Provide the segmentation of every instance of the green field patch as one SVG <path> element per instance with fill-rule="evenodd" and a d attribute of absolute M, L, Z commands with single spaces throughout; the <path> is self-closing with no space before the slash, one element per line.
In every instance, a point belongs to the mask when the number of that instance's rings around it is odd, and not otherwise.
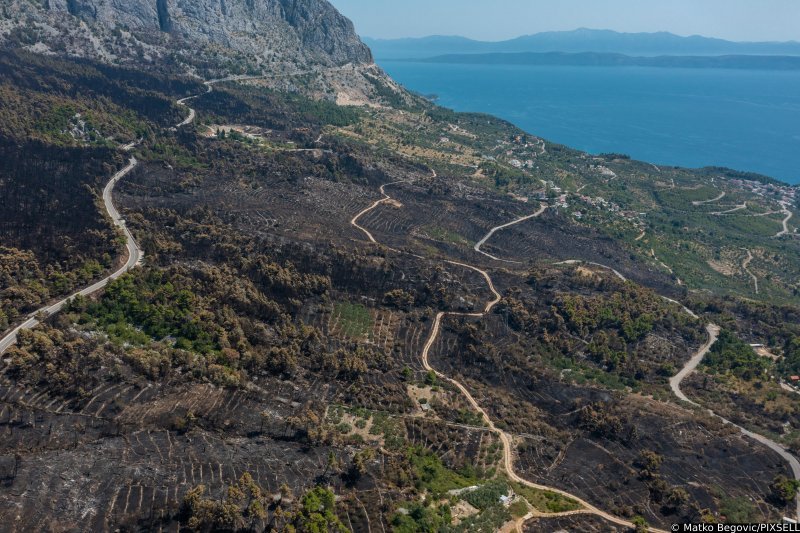
<path fill-rule="evenodd" d="M 720 512 L 725 515 L 729 522 L 736 523 L 746 523 L 758 521 L 758 513 L 752 502 L 742 497 L 737 498 L 723 497 L 720 503 Z"/>
<path fill-rule="evenodd" d="M 782 221 L 786 215 L 778 214 L 761 217 L 731 216 L 723 217 L 719 217 L 721 220 L 719 225 L 730 231 L 736 232 L 741 234 L 745 237 L 772 237 L 782 229 Z"/>
<path fill-rule="evenodd" d="M 457 245 L 468 245 L 469 241 L 464 237 L 457 233 L 442 227 L 434 226 L 427 226 L 423 228 L 424 233 L 433 239 Z"/>
<path fill-rule="evenodd" d="M 699 186 L 701 187 L 688 189 L 678 188 L 655 191 L 655 196 L 658 202 L 665 207 L 688 211 L 700 209 L 705 209 L 708 204 L 715 205 L 717 202 L 710 202 L 696 206 L 692 202 L 706 202 L 718 197 L 722 191 L 713 187 L 703 186 Z M 725 201 L 724 197 L 721 201 Z"/>
<path fill-rule="evenodd" d="M 417 533 L 421 531 L 448 531 L 452 522 L 452 517 L 450 505 L 431 505 L 430 502 L 406 502 L 399 507 L 405 512 L 396 512 L 390 519 L 391 530 L 395 533 Z"/>
<path fill-rule="evenodd" d="M 528 514 L 528 505 L 522 500 L 518 500 L 511 504 L 508 509 L 514 518 L 520 518 Z"/>
<path fill-rule="evenodd" d="M 372 330 L 374 321 L 367 308 L 360 304 L 354 304 L 347 302 L 335 303 L 333 311 L 332 318 L 338 325 L 344 335 L 355 338 L 368 336 Z"/>
<path fill-rule="evenodd" d="M 516 493 L 524 498 L 536 509 L 541 512 L 552 513 L 558 513 L 571 511 L 580 509 L 581 505 L 577 501 L 557 493 L 533 488 L 519 483 L 514 483 L 513 488 Z"/>
<path fill-rule="evenodd" d="M 416 447 L 407 451 L 409 461 L 412 467 L 416 485 L 420 488 L 424 488 L 436 495 L 441 496 L 454 489 L 459 489 L 475 485 L 479 479 L 471 472 L 457 472 L 445 466 L 439 457 L 428 450 Z"/>

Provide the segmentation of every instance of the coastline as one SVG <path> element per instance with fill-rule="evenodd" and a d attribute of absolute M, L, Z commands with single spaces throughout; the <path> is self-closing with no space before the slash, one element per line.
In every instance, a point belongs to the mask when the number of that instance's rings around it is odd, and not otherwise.
<path fill-rule="evenodd" d="M 800 123 L 800 71 L 770 72 L 762 87 L 760 71 L 680 68 L 454 64 L 378 59 L 378 64 L 394 79 L 419 95 L 437 95 L 436 104 L 460 112 L 485 113 L 507 121 L 530 133 L 589 154 L 624 153 L 638 161 L 690 169 L 723 168 L 756 174 L 793 186 L 800 186 L 800 138 L 795 124 Z M 779 95 L 780 106 L 766 101 Z"/>

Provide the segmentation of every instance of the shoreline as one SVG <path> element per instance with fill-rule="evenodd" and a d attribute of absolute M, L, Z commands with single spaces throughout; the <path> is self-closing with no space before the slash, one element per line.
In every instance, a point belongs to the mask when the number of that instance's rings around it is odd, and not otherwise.
<path fill-rule="evenodd" d="M 638 95 L 662 79 L 648 79 L 648 73 L 667 78 L 670 72 L 681 71 L 692 77 L 714 74 L 725 77 L 740 75 L 751 76 L 760 72 L 735 69 L 708 69 L 665 67 L 615 67 L 454 63 L 427 62 L 423 59 L 402 60 L 377 58 L 378 65 L 406 89 L 427 99 L 427 95 L 436 95 L 434 104 L 461 113 L 487 114 L 508 122 L 527 133 L 589 155 L 605 153 L 625 153 L 637 162 L 697 171 L 717 168 L 758 175 L 784 186 L 800 187 L 800 161 L 787 161 L 792 154 L 800 154 L 800 141 L 794 132 L 763 139 L 758 135 L 731 137 L 731 131 L 756 131 L 754 123 L 763 124 L 764 116 L 754 117 L 750 108 L 762 106 L 758 101 L 744 101 L 737 104 L 745 111 L 738 114 L 724 108 L 743 95 L 679 94 L 663 106 L 647 106 L 645 100 L 631 101 L 623 94 L 616 94 L 618 73 L 623 69 L 633 69 L 640 74 L 636 80 L 642 87 L 631 87 L 628 80 L 618 86 Z M 523 79 L 519 76 L 476 76 L 476 72 L 487 68 L 497 72 L 553 71 L 565 79 Z M 578 96 L 578 104 L 568 106 L 553 95 L 560 91 L 571 89 L 576 85 L 558 85 L 569 81 L 584 82 L 586 93 Z M 713 85 L 721 85 L 724 80 L 704 79 L 701 88 L 698 81 L 681 79 L 674 89 L 701 93 Z M 670 120 L 646 120 L 640 116 L 643 109 L 653 109 Z M 771 74 L 788 74 L 795 80 L 800 95 L 800 71 L 771 71 Z M 791 118 L 795 109 L 800 123 L 800 98 L 795 105 L 790 101 L 785 104 Z M 725 115 L 731 123 L 710 125 L 710 115 Z M 646 95 L 649 100 L 660 101 L 670 87 Z M 790 128 L 785 109 L 774 110 L 785 128 Z M 674 114 L 672 108 L 678 108 L 692 120 L 687 123 Z M 757 163 L 763 161 L 774 162 L 778 158 L 780 171 Z M 776 137 L 783 148 L 769 151 L 761 149 L 775 144 Z M 715 135 L 705 135 L 694 126 L 708 127 Z M 707 100 L 720 101 L 719 108 L 707 108 Z M 603 102 L 604 112 L 592 114 L 598 102 Z M 720 150 L 721 145 L 728 154 L 709 152 L 708 147 Z M 507 88 L 502 97 L 497 94 L 498 84 Z M 597 84 L 589 84 L 593 74 L 601 78 Z M 749 164 L 741 160 L 741 154 L 747 154 Z M 541 101 L 533 99 L 540 94 L 544 95 Z M 725 131 L 728 136 L 718 135 L 717 131 Z M 745 86 L 753 80 L 742 81 Z"/>

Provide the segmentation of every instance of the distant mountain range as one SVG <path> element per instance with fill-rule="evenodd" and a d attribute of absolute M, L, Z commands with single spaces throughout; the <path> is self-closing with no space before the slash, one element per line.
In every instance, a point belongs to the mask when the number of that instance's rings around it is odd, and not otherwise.
<path fill-rule="evenodd" d="M 606 30 L 579 29 L 574 31 L 540 33 L 500 42 L 486 42 L 473 40 L 462 37 L 438 36 L 390 40 L 364 38 L 377 59 L 419 59 L 451 54 L 527 53 L 547 53 L 551 52 L 621 54 L 635 56 L 663 56 L 775 55 L 784 56 L 800 56 L 800 42 L 735 42 L 699 36 L 684 37 L 665 32 L 653 33 L 622 33 Z"/>
<path fill-rule="evenodd" d="M 705 68 L 771 70 L 800 70 L 800 56 L 731 55 L 719 56 L 631 56 L 620 54 L 587 52 L 583 53 L 564 53 L 560 52 L 538 53 L 523 52 L 519 53 L 456 54 L 437 56 L 432 58 L 414 59 L 408 60 L 422 62 L 494 65 L 539 65 L 617 67 L 633 66 L 671 68 Z"/>

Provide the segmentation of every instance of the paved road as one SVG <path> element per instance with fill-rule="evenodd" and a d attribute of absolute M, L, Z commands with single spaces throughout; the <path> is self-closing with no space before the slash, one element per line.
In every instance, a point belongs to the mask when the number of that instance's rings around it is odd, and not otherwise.
<path fill-rule="evenodd" d="M 239 75 L 202 82 L 207 87 L 206 94 L 212 92 L 214 84 L 232 81 L 243 81 L 259 79 L 263 79 L 265 76 L 251 76 Z M 189 114 L 183 121 L 176 125 L 176 129 L 193 123 L 196 118 L 196 111 L 188 106 L 187 102 L 200 96 L 200 94 L 194 95 L 177 100 L 177 104 L 187 107 Z"/>
<path fill-rule="evenodd" d="M 706 328 L 709 336 L 708 340 L 695 354 L 686 364 L 680 372 L 671 378 L 669 384 L 674 394 L 680 399 L 695 405 L 699 405 L 687 398 L 680 388 L 680 383 L 694 371 L 716 341 L 720 332 L 720 328 L 710 323 Z"/>
<path fill-rule="evenodd" d="M 176 127 L 179 128 L 193 123 L 196 117 L 196 113 L 194 109 L 189 108 L 189 114 L 186 119 L 177 125 Z M 177 102 L 181 105 L 187 106 L 184 102 L 189 99 L 185 99 Z"/>
<path fill-rule="evenodd" d="M 507 260 L 496 257 L 481 250 L 481 248 L 496 232 L 528 220 L 539 217 L 547 208 L 547 205 L 543 205 L 533 214 L 521 217 L 511 222 L 492 228 L 479 242 L 475 244 L 474 249 L 476 252 L 480 253 L 489 258 L 498 261 L 510 263 L 521 264 L 521 262 Z"/>
<path fill-rule="evenodd" d="M 670 386 L 674 394 L 680 399 L 697 407 L 702 407 L 684 394 L 680 387 L 682 381 L 693 372 L 717 340 L 720 330 L 719 326 L 709 323 L 707 330 L 709 336 L 708 340 L 688 362 L 680 372 L 670 380 Z M 750 431 L 736 424 L 717 414 L 713 410 L 707 409 L 707 413 L 728 425 L 735 427 L 744 435 L 766 446 L 777 453 L 789 464 L 795 478 L 800 482 L 800 462 L 781 445 L 764 436 Z M 800 494 L 796 499 L 796 507 L 795 512 L 798 519 L 800 519 Z"/>
<path fill-rule="evenodd" d="M 39 318 L 47 318 L 61 311 L 69 301 L 77 296 L 89 296 L 103 289 L 112 281 L 118 278 L 140 264 L 144 256 L 143 250 L 139 247 L 113 202 L 113 191 L 117 183 L 131 172 L 139 164 L 135 158 L 131 157 L 127 166 L 113 175 L 104 188 L 102 196 L 105 209 L 115 225 L 121 229 L 126 239 L 127 260 L 120 268 L 105 278 L 59 301 L 42 308 L 28 316 L 25 321 L 4 335 L 0 340 L 0 354 L 4 353 L 10 346 L 16 343 L 20 331 L 32 329 L 41 323 Z M 196 117 L 195 109 L 189 108 L 189 116 L 176 127 L 181 127 L 192 123 Z M 136 147 L 141 140 L 119 147 L 123 151 L 129 151 Z M 185 102 L 197 96 L 194 96 L 178 100 L 178 104 L 186 106 Z M 226 80 L 205 82 L 209 93 L 212 89 L 211 84 Z"/>
<path fill-rule="evenodd" d="M 183 121 L 176 125 L 176 129 L 193 123 L 196 118 L 196 111 L 192 108 L 188 107 L 187 102 L 200 96 L 199 93 L 198 95 L 194 95 L 177 100 L 176 104 L 186 107 L 189 111 L 188 116 Z M 219 80 L 214 80 L 203 82 L 207 89 L 206 94 L 212 92 L 214 83 L 218 83 L 224 81 L 229 81 L 226 79 L 221 79 Z"/>
<path fill-rule="evenodd" d="M 0 354 L 6 351 L 11 345 L 15 344 L 20 331 L 34 328 L 40 323 L 36 316 L 49 317 L 61 311 L 69 301 L 77 296 L 88 296 L 102 289 L 110 282 L 118 278 L 139 264 L 143 256 L 143 252 L 138 246 L 113 203 L 112 196 L 113 189 L 117 182 L 131 172 L 139 164 L 135 158 L 131 158 L 128 165 L 114 175 L 104 188 L 103 195 L 104 206 L 116 226 L 121 228 L 126 238 L 126 246 L 128 258 L 124 265 L 107 277 L 82 290 L 75 293 L 59 301 L 41 309 L 30 315 L 26 321 L 9 332 L 0 341 Z"/>

